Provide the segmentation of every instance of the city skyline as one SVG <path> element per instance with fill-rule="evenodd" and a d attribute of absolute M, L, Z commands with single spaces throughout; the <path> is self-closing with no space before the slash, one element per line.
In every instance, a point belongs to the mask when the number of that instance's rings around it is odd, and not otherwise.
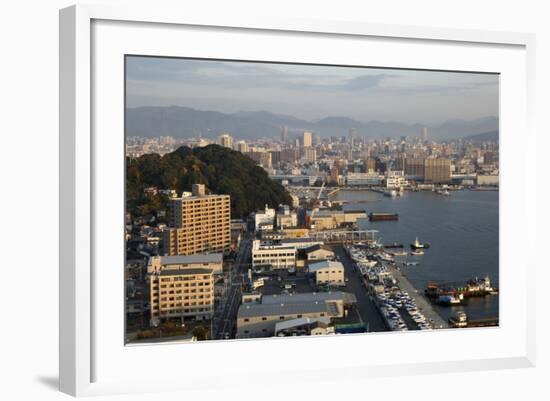
<path fill-rule="evenodd" d="M 263 63 L 132 56 L 127 56 L 126 104 L 128 108 L 144 106 L 181 106 L 230 114 L 239 112 L 268 111 L 275 114 L 288 115 L 309 121 L 313 121 L 332 116 L 348 117 L 362 122 L 373 121 L 384 121 L 408 124 L 440 124 L 450 120 L 474 120 L 489 117 L 498 117 L 498 75 L 494 74 L 331 66 Z"/>

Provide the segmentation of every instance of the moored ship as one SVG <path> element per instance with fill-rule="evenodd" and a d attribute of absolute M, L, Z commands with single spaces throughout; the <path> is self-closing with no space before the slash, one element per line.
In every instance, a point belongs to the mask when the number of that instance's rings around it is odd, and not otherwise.
<path fill-rule="evenodd" d="M 429 282 L 425 290 L 425 295 L 429 298 L 437 300 L 442 296 L 448 295 L 460 298 L 473 297 L 480 297 L 490 295 L 498 294 L 498 289 L 493 287 L 488 276 L 483 279 L 479 279 L 477 278 L 469 280 L 464 284 L 443 283 Z"/>

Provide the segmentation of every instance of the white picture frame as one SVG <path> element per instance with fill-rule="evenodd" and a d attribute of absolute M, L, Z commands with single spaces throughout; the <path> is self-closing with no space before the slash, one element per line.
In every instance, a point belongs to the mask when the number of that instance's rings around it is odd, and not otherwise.
<path fill-rule="evenodd" d="M 528 255 L 514 268 L 521 269 L 515 282 L 514 302 L 506 302 L 512 282 L 506 280 L 518 257 L 510 251 L 512 230 L 522 222 L 529 226 L 535 224 L 536 206 L 521 188 L 533 187 L 534 176 L 526 174 L 527 151 L 518 149 L 513 156 L 506 150 L 514 148 L 513 130 L 523 130 L 523 141 L 534 142 L 532 123 L 534 95 L 534 36 L 530 34 L 368 24 L 362 22 L 299 20 L 288 18 L 261 18 L 251 15 L 237 19 L 185 13 L 185 9 L 131 8 L 79 5 L 60 10 L 60 390 L 73 396 L 142 391 L 199 389 L 208 379 L 198 368 L 171 375 L 161 371 L 149 375 L 149 380 L 141 380 L 127 367 L 139 360 L 148 361 L 154 353 L 157 362 L 170 355 L 212 358 L 222 354 L 229 359 L 245 353 L 279 355 L 285 350 L 291 353 L 323 347 L 348 347 L 362 350 L 367 344 L 396 342 L 396 353 L 412 350 L 396 362 L 371 354 L 371 360 L 341 361 L 341 367 L 331 366 L 330 360 L 316 358 L 285 368 L 284 363 L 249 368 L 241 361 L 234 374 L 245 374 L 260 384 L 267 373 L 273 377 L 293 381 L 293 373 L 300 372 L 300 380 L 328 380 L 346 376 L 358 379 L 377 376 L 509 368 L 535 366 L 534 283 L 526 278 L 534 272 L 534 259 Z M 130 53 L 174 56 L 175 44 L 159 41 L 169 35 L 189 34 L 189 28 L 207 48 L 210 33 L 226 35 L 228 40 L 249 40 L 252 35 L 260 35 L 276 49 L 289 45 L 284 40 L 301 38 L 305 41 L 339 41 L 343 44 L 373 41 L 373 54 L 377 54 L 376 45 L 397 46 L 401 40 L 409 46 L 434 46 L 444 54 L 452 46 L 450 54 L 473 51 L 480 55 L 480 61 L 465 60 L 480 71 L 500 72 L 506 78 L 502 84 L 501 112 L 502 170 L 501 199 L 506 196 L 501 207 L 501 279 L 503 317 L 501 327 L 494 329 L 449 330 L 427 333 L 352 335 L 345 338 L 231 341 L 223 343 L 215 341 L 198 344 L 125 347 L 121 331 L 124 310 L 119 309 L 123 286 L 121 256 L 112 259 L 115 272 L 98 269 L 122 248 L 122 238 L 108 250 L 103 246 L 102 220 L 122 221 L 120 194 L 112 193 L 113 200 L 104 195 L 120 186 L 122 154 L 120 147 L 123 131 L 112 147 L 106 146 L 105 127 L 120 128 L 121 116 L 108 118 L 106 109 L 123 111 L 120 101 L 120 55 Z M 414 351 L 430 345 L 436 347 L 458 339 L 458 354 L 420 357 Z M 424 62 L 410 62 L 412 67 L 450 70 L 450 60 L 430 61 L 427 57 Z M 270 56 L 245 46 L 243 53 L 229 58 L 267 60 Z M 285 56 L 285 60 L 327 61 L 313 52 L 308 55 Z M 228 375 L 215 379 L 215 386 L 221 389 L 238 384 Z M 205 57 L 228 58 L 232 47 L 228 45 L 224 55 L 220 49 L 214 49 Z M 460 344 L 487 344 L 487 348 L 466 352 L 460 348 Z M 383 66 L 406 68 L 395 61 L 404 54 L 386 58 Z M 494 49 L 492 60 L 483 60 L 487 49 Z M 343 55 L 340 64 L 354 63 L 349 56 Z M 515 194 L 509 183 L 523 182 Z M 111 169 L 116 172 L 111 179 L 105 178 Z M 104 95 L 110 91 L 113 95 L 109 101 Z M 113 66 L 113 72 L 104 68 L 109 64 Z M 515 209 L 520 216 L 509 215 Z M 201 368 L 209 363 L 198 362 Z"/>

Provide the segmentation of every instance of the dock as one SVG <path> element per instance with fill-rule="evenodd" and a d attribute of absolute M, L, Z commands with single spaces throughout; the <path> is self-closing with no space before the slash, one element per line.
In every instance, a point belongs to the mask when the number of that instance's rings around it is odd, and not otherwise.
<path fill-rule="evenodd" d="M 386 265 L 391 273 L 398 282 L 398 284 L 402 291 L 406 291 L 414 300 L 419 310 L 434 326 L 434 328 L 449 328 L 449 323 L 438 314 L 431 303 L 413 286 L 404 274 L 391 263 L 387 263 Z"/>

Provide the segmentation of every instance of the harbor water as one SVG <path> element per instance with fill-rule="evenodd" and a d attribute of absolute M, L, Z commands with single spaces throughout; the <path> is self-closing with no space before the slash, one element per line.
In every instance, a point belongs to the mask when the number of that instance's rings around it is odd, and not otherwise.
<path fill-rule="evenodd" d="M 419 262 L 417 266 L 406 266 L 400 265 L 400 269 L 419 292 L 423 292 L 428 281 L 465 283 L 469 279 L 489 276 L 493 287 L 498 287 L 499 259 L 499 222 L 498 191 L 477 191 L 465 190 L 453 192 L 451 196 L 443 196 L 431 191 L 419 192 L 407 192 L 401 197 L 385 197 L 380 193 L 369 191 L 351 191 L 341 190 L 332 196 L 331 200 L 347 201 L 344 210 L 364 210 L 368 213 L 373 212 L 390 212 L 399 214 L 399 220 L 371 222 L 366 219 L 358 221 L 358 228 L 379 230 L 378 237 L 383 244 L 396 243 L 404 244 L 406 250 L 410 251 L 409 245 L 418 237 L 421 242 L 430 243 L 430 248 L 421 256 L 409 256 L 395 257 L 396 261 Z M 498 318 L 499 305 L 498 294 L 479 298 L 469 298 L 466 304 L 457 306 L 435 306 L 443 318 L 447 319 L 458 310 L 464 310 L 470 319 Z"/>

